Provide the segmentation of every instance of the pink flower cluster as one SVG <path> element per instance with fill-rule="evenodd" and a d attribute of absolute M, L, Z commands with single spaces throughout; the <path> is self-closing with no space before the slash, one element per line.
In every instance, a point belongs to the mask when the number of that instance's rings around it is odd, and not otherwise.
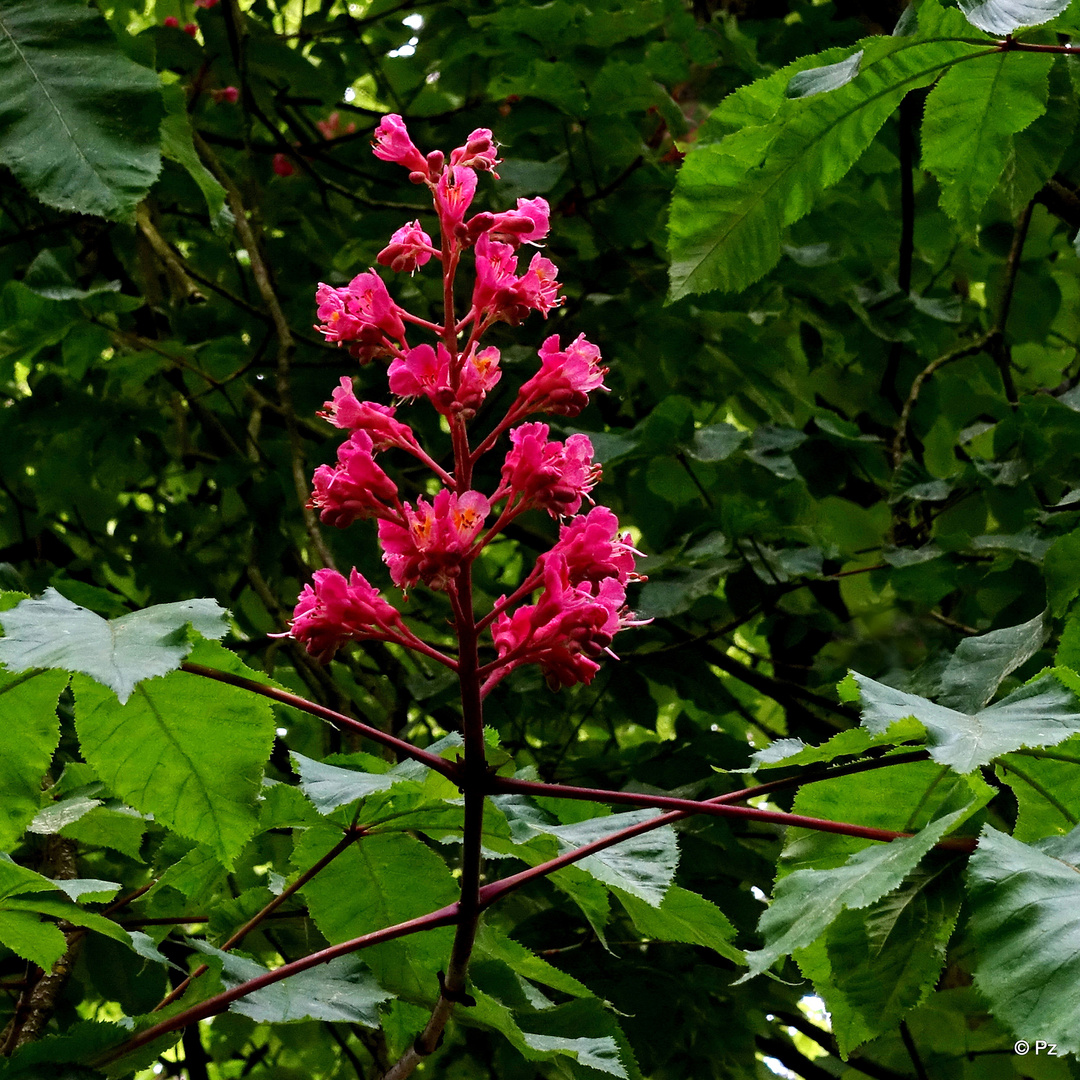
<path fill-rule="evenodd" d="M 618 630 L 641 624 L 626 607 L 626 584 L 640 579 L 634 571 L 636 552 L 611 511 L 601 505 L 580 513 L 602 473 L 584 433 L 555 440 L 547 423 L 525 420 L 532 413 L 578 416 L 594 390 L 606 390 L 600 351 L 581 334 L 563 349 L 558 334 L 548 336 L 539 350 L 540 364 L 484 438 L 472 445 L 470 427 L 503 377 L 499 349 L 480 346 L 484 333 L 498 320 L 515 326 L 535 310 L 545 317 L 560 303 L 556 267 L 538 251 L 519 274 L 519 246 L 540 243 L 548 234 L 550 211 L 545 199 L 519 199 L 511 211 L 469 214 L 483 173 L 496 175 L 498 148 L 489 129 L 477 129 L 448 156 L 437 150 L 424 155 L 413 143 L 400 116 L 385 116 L 374 132 L 373 153 L 408 169 L 411 182 L 428 187 L 438 219 L 438 243 L 415 219 L 396 230 L 376 260 L 397 273 L 414 273 L 434 261 L 442 268 L 444 302 L 443 320 L 433 323 L 398 306 L 375 270 L 362 271 L 345 286 L 318 285 L 318 331 L 364 363 L 380 357 L 388 360 L 388 391 L 401 402 L 426 398 L 449 432 L 454 462 L 438 463 L 397 415 L 397 406 L 357 399 L 352 380 L 344 376 L 318 415 L 349 433 L 334 462 L 315 469 L 310 505 L 326 524 L 343 528 L 365 518 L 377 519 L 378 541 L 392 582 L 404 591 L 420 584 L 448 594 L 460 634 L 466 622 L 471 638 L 487 628 L 495 658 L 475 668 L 485 693 L 521 664 L 538 663 L 553 687 L 591 681 Z M 324 663 L 347 641 L 375 638 L 406 644 L 456 669 L 458 661 L 411 634 L 398 612 L 354 569 L 348 581 L 335 571 L 321 570 L 300 597 L 289 632 Z M 472 614 L 471 565 L 480 553 L 519 513 L 540 509 L 561 523 L 559 537 L 516 590 L 476 623 Z M 424 463 L 437 477 L 438 487 L 407 501 L 381 463 L 380 454 L 401 450 Z M 509 440 L 498 485 L 490 495 L 473 488 L 474 467 L 506 434 Z M 476 272 L 468 312 L 454 313 L 454 282 L 462 257 L 471 250 Z M 435 341 L 410 342 L 413 329 L 429 333 Z"/>

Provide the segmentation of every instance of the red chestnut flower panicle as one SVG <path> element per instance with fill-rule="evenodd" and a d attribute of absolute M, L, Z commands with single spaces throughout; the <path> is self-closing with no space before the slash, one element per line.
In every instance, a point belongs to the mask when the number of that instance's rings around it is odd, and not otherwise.
<path fill-rule="evenodd" d="M 361 519 L 375 518 L 382 557 L 394 585 L 405 591 L 421 584 L 449 595 L 459 649 L 457 657 L 423 641 L 407 628 L 399 611 L 353 568 L 348 579 L 333 570 L 319 570 L 300 598 L 288 633 L 324 663 L 349 640 L 380 639 L 418 650 L 454 669 L 478 701 L 514 669 L 530 662 L 540 666 L 552 688 L 590 682 L 619 630 L 642 624 L 626 606 L 626 586 L 637 580 L 634 549 L 610 510 L 600 505 L 579 513 L 602 475 L 586 434 L 553 440 L 548 424 L 524 419 L 535 412 L 576 417 L 595 390 L 606 390 L 600 350 L 581 334 L 563 349 L 558 335 L 548 336 L 539 350 L 540 369 L 520 387 L 507 412 L 477 441 L 471 429 L 487 397 L 503 376 L 498 349 L 480 343 L 495 321 L 518 325 L 534 311 L 546 316 L 561 303 L 556 266 L 537 251 L 521 274 L 517 263 L 521 244 L 539 244 L 549 232 L 549 206 L 543 198 L 519 199 L 513 210 L 469 214 L 482 172 L 497 175 L 497 145 L 488 129 L 478 129 L 447 156 L 439 150 L 424 154 L 414 144 L 400 116 L 389 115 L 374 130 L 373 154 L 408 169 L 410 182 L 428 187 L 437 220 L 437 242 L 418 219 L 404 223 L 376 259 L 392 272 L 414 274 L 434 262 L 441 270 L 445 310 L 437 323 L 411 313 L 396 303 L 375 269 L 359 273 L 346 286 L 318 285 L 318 331 L 365 364 L 379 357 L 388 362 L 387 387 L 396 404 L 359 400 L 350 377 L 343 377 L 318 415 L 349 434 L 338 450 L 336 463 L 316 468 L 310 504 L 325 523 L 342 529 Z M 539 509 L 560 522 L 559 539 L 539 559 L 516 590 L 479 618 L 473 611 L 471 564 L 518 514 Z M 400 403 L 424 400 L 439 413 L 453 447 L 453 464 L 439 465 L 398 413 Z M 402 451 L 425 464 L 438 482 L 428 495 L 405 501 L 381 461 Z M 498 486 L 488 494 L 474 487 L 475 465 L 505 438 L 507 443 Z M 455 279 L 470 252 L 474 271 L 468 311 L 455 313 Z M 411 341 L 414 330 L 430 339 Z"/>

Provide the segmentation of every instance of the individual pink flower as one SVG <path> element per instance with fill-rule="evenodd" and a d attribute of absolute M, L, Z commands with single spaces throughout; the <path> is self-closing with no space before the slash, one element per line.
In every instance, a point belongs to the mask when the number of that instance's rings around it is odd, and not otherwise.
<path fill-rule="evenodd" d="M 179 19 L 175 16 L 166 16 L 163 20 L 163 26 L 170 28 L 179 28 L 180 26 Z"/>
<path fill-rule="evenodd" d="M 393 232 L 389 245 L 379 252 L 377 259 L 380 265 L 386 266 L 397 272 L 412 272 L 429 261 L 434 250 L 431 237 L 421 227 L 418 219 Z"/>
<path fill-rule="evenodd" d="M 498 147 L 494 140 L 490 129 L 483 128 L 472 131 L 464 145 L 456 148 L 451 152 L 450 165 L 472 168 L 479 172 L 490 171 L 497 179 L 499 175 L 493 171 L 500 162 L 496 155 Z"/>
<path fill-rule="evenodd" d="M 312 585 L 305 586 L 296 606 L 288 635 L 303 643 L 309 652 L 321 663 L 328 663 L 338 649 L 348 641 L 396 636 L 398 631 L 404 629 L 400 615 L 356 569 L 352 569 L 348 581 L 334 569 L 320 569 L 315 572 Z"/>
<path fill-rule="evenodd" d="M 360 401 L 356 398 L 351 378 L 343 376 L 330 401 L 325 402 L 318 414 L 337 427 L 353 431 L 364 430 L 371 439 L 373 452 L 392 446 L 413 450 L 418 445 L 410 426 L 393 418 L 396 410 L 392 407 L 369 401 Z"/>
<path fill-rule="evenodd" d="M 472 303 L 479 316 L 488 313 L 497 315 L 505 305 L 516 280 L 517 258 L 511 245 L 493 240 L 489 233 L 483 233 L 475 244 L 475 261 L 476 273 Z"/>
<path fill-rule="evenodd" d="M 500 677 L 524 663 L 539 663 L 553 689 L 579 682 L 589 683 L 599 668 L 596 659 L 609 650 L 614 635 L 621 629 L 640 624 L 625 607 L 625 587 L 614 577 L 605 578 L 593 592 L 586 584 L 573 585 L 564 559 L 555 555 L 544 564 L 544 588 L 536 604 L 519 606 L 511 615 L 503 612 L 492 622 L 492 633 L 499 660 L 506 662 Z"/>
<path fill-rule="evenodd" d="M 381 279 L 373 270 L 356 275 L 347 287 L 335 288 L 320 282 L 316 294 L 320 323 L 314 327 L 324 334 L 326 341 L 349 344 L 351 353 L 363 361 L 389 348 L 387 338 L 394 338 L 404 344 L 405 330 L 400 307 L 391 299 Z"/>
<path fill-rule="evenodd" d="M 211 95 L 215 103 L 220 104 L 222 103 L 235 104 L 239 97 L 239 91 L 237 87 L 233 86 L 228 86 L 223 88 L 212 90 Z M 215 2 L 220 2 L 220 0 L 215 0 Z"/>
<path fill-rule="evenodd" d="M 275 174 L 282 177 L 287 177 L 294 174 L 295 168 L 291 161 L 287 155 L 279 152 L 275 154 L 272 160 L 272 167 Z"/>
<path fill-rule="evenodd" d="M 394 518 L 401 516 L 390 504 L 398 504 L 398 490 L 396 485 L 373 459 L 373 440 L 365 430 L 352 431 L 349 439 L 339 447 L 337 465 L 321 465 L 314 471 L 313 490 L 309 506 L 320 510 L 320 519 L 326 524 L 344 529 L 358 519 L 367 517 Z"/>
<path fill-rule="evenodd" d="M 575 586 L 588 583 L 595 587 L 606 578 L 614 578 L 622 584 L 646 579 L 635 572 L 635 556 L 642 555 L 631 545 L 629 532 L 620 536 L 617 517 L 608 507 L 594 506 L 586 515 L 575 516 L 561 526 L 559 539 L 549 551 L 541 555 L 538 564 L 542 565 L 546 560 L 558 557 L 564 561 L 570 583 Z"/>
<path fill-rule="evenodd" d="M 557 280 L 557 268 L 553 263 L 538 252 L 532 258 L 528 271 L 518 279 L 511 290 L 511 296 L 523 313 L 511 321 L 514 326 L 523 319 L 530 309 L 539 311 L 546 317 L 550 310 L 562 303 L 562 299 L 557 296 L 560 285 Z"/>
<path fill-rule="evenodd" d="M 198 26 L 195 22 L 191 22 L 184 25 L 182 30 L 192 38 L 196 38 L 199 30 Z"/>
<path fill-rule="evenodd" d="M 396 114 L 390 114 L 382 118 L 373 135 L 373 153 L 380 159 L 397 163 L 409 169 L 411 173 L 418 173 L 428 177 L 428 162 L 412 142 L 401 116 Z"/>
<path fill-rule="evenodd" d="M 581 334 L 564 351 L 560 350 L 558 335 L 553 335 L 546 339 L 539 350 L 542 368 L 520 388 L 518 400 L 520 411 L 544 411 L 573 417 L 579 414 L 588 402 L 588 394 L 595 389 L 605 389 L 603 378 L 608 369 L 600 365 L 600 351 Z"/>
<path fill-rule="evenodd" d="M 466 358 L 459 375 L 459 381 L 453 404 L 455 411 L 467 419 L 474 415 L 488 393 L 501 380 L 500 353 L 496 347 L 489 347 L 482 350 L 472 350 Z"/>
<path fill-rule="evenodd" d="M 437 346 L 437 351 L 425 343 L 409 350 L 404 359 L 394 358 L 388 369 L 389 387 L 392 393 L 408 400 L 425 394 L 439 412 L 448 415 L 453 412 L 454 392 L 451 387 L 449 370 L 450 354 L 441 341 Z"/>
<path fill-rule="evenodd" d="M 489 228 L 491 233 L 516 247 L 523 242 L 537 243 L 547 235 L 549 228 L 550 208 L 546 200 L 542 198 L 528 199 L 518 198 L 516 210 L 508 211 L 493 215 L 493 221 Z"/>
<path fill-rule="evenodd" d="M 502 471 L 503 480 L 495 497 L 507 494 L 520 510 L 532 506 L 543 507 L 554 518 L 576 514 L 585 498 L 600 478 L 600 466 L 592 463 L 593 449 L 590 440 L 583 434 L 573 434 L 564 443 L 548 439 L 549 427 L 542 423 L 525 423 L 510 431 L 512 447 L 506 456 Z"/>
<path fill-rule="evenodd" d="M 435 204 L 440 216 L 443 229 L 450 233 L 455 233 L 458 227 L 462 227 L 463 218 L 473 200 L 477 185 L 476 173 L 472 169 L 461 166 L 451 166 L 441 173 L 434 194 Z"/>
<path fill-rule="evenodd" d="M 380 520 L 378 527 L 380 543 L 384 550 L 383 559 L 395 584 L 405 590 L 420 581 L 434 589 L 445 590 L 450 582 L 459 572 L 461 563 L 483 526 L 490 509 L 489 501 L 479 492 L 470 490 L 457 494 L 442 488 L 430 504 L 422 497 L 417 499 L 415 508 L 406 503 L 404 507 L 405 526 L 387 519 Z"/>

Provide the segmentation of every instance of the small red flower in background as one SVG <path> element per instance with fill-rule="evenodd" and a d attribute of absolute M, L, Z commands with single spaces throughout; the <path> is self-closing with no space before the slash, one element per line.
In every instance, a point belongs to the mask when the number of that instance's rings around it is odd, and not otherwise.
<path fill-rule="evenodd" d="M 295 167 L 289 157 L 283 153 L 276 153 L 272 160 L 272 167 L 275 174 L 281 177 L 287 177 L 293 175 L 295 171 Z"/>

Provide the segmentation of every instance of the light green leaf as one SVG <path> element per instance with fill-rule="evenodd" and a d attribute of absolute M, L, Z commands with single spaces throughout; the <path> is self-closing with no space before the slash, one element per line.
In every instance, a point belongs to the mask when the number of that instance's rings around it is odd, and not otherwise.
<path fill-rule="evenodd" d="M 785 101 L 767 121 L 765 104 L 752 118 L 760 125 L 739 128 L 718 143 L 701 145 L 689 154 L 680 171 L 670 217 L 671 299 L 717 289 L 737 291 L 757 280 L 781 258 L 781 230 L 809 213 L 818 194 L 845 175 L 907 92 L 933 82 L 947 67 L 978 53 L 978 46 L 947 38 L 968 30 L 958 11 L 944 12 L 937 39 L 869 38 L 860 43 L 865 51 L 859 76 L 837 90 L 805 99 Z"/>
<path fill-rule="evenodd" d="M 674 830 L 668 825 L 633 837 L 581 859 L 575 865 L 606 885 L 621 889 L 655 907 L 660 906 L 664 895 L 673 878 L 678 859 L 678 849 Z M 551 825 L 543 822 L 531 823 L 530 827 L 537 832 L 553 835 L 559 840 L 561 851 L 570 851 L 656 817 L 656 811 L 646 809 L 632 812 L 592 818 L 570 825 Z"/>
<path fill-rule="evenodd" d="M 125 56 L 98 10 L 75 0 L 6 0 L 0 14 L 0 159 L 33 196 L 58 209 L 120 220 L 129 220 L 159 173 L 158 130 L 162 109 L 157 75 Z"/>
<path fill-rule="evenodd" d="M 1036 26 L 1047 22 L 1068 9 L 1070 0 L 959 0 L 959 6 L 971 24 L 990 34 L 1007 35 L 1022 27 Z"/>
<path fill-rule="evenodd" d="M 1005 677 L 1032 657 L 1047 640 L 1050 629 L 1045 613 L 1023 624 L 964 639 L 953 653 L 942 675 L 940 701 L 945 706 L 967 712 L 979 710 L 988 703 Z"/>
<path fill-rule="evenodd" d="M 64 935 L 55 924 L 42 921 L 39 913 L 16 910 L 4 910 L 5 905 L 0 905 L 0 942 L 18 956 L 35 964 L 47 972 L 65 954 L 67 943 Z"/>
<path fill-rule="evenodd" d="M 357 957 L 343 956 L 255 991 L 233 1002 L 229 1010 L 260 1022 L 283 1023 L 305 1020 L 354 1023 L 373 1028 L 380 1025 L 378 1006 L 392 998 L 391 994 L 381 988 Z M 195 940 L 191 943 L 203 953 L 221 962 L 224 985 L 229 989 L 267 973 L 268 969 L 251 959 L 220 950 L 203 941 Z"/>
<path fill-rule="evenodd" d="M 481 924 L 477 934 L 475 954 L 478 958 L 500 961 L 506 964 L 520 977 L 576 997 L 595 997 L 586 986 L 573 977 L 561 971 L 488 922 Z"/>
<path fill-rule="evenodd" d="M 232 228 L 234 219 L 231 210 L 226 203 L 226 191 L 201 161 L 194 147 L 192 128 L 187 110 L 186 94 L 179 82 L 163 86 L 162 91 L 166 114 L 161 124 L 161 151 L 164 156 L 182 166 L 199 187 L 206 201 L 213 229 L 218 232 L 224 232 Z"/>
<path fill-rule="evenodd" d="M 852 728 L 839 733 L 820 746 L 809 746 L 800 739 L 794 738 L 777 740 L 750 757 L 755 768 L 804 765 L 828 762 L 844 756 L 864 755 L 871 748 L 899 744 L 920 737 L 922 733 L 918 724 L 911 720 L 899 720 L 879 734 L 873 734 L 865 728 Z"/>
<path fill-rule="evenodd" d="M 1012 150 L 1012 136 L 1023 130 L 1046 111 L 1049 72 L 1054 60 L 1053 54 L 999 52 L 950 69 L 927 98 L 922 134 L 922 162 L 942 184 L 941 203 L 942 209 L 967 229 L 974 227 L 980 213 L 1000 179 Z"/>
<path fill-rule="evenodd" d="M 456 900 L 459 892 L 445 862 L 425 844 L 403 832 L 363 836 L 329 864 L 301 890 L 319 931 L 334 944 L 434 911 Z M 365 949 L 364 958 L 380 984 L 392 992 L 419 1001 L 431 1000 L 438 992 L 436 973 L 445 966 L 453 931 L 441 927 Z M 311 828 L 298 840 L 293 861 L 296 868 L 306 870 L 340 840 L 340 831 L 328 828 Z"/>
<path fill-rule="evenodd" d="M 1080 853 L 1077 842 L 1078 832 L 1031 847 L 987 826 L 969 865 L 968 886 L 971 909 L 970 924 L 978 958 L 974 983 L 990 1004 L 994 1014 L 1022 1038 L 1056 1043 L 1059 1055 L 1080 1052 Z"/>
<path fill-rule="evenodd" d="M 73 603 L 50 586 L 41 598 L 26 600 L 0 616 L 5 635 L 0 641 L 0 662 L 14 673 L 39 668 L 80 672 L 111 688 L 123 704 L 138 682 L 176 669 L 193 647 L 186 634 L 188 624 L 206 637 L 219 638 L 226 632 L 225 611 L 212 599 L 201 599 L 158 605 L 109 621 Z"/>
<path fill-rule="evenodd" d="M 263 767 L 274 739 L 274 718 L 268 702 L 239 688 L 183 672 L 173 672 L 163 678 L 140 684 L 126 707 L 118 703 L 114 695 L 98 683 L 77 675 L 73 683 L 76 706 L 76 726 L 84 756 L 111 791 L 141 812 L 150 814 L 182 835 L 208 846 L 228 867 L 255 830 Z"/>
<path fill-rule="evenodd" d="M 988 708 L 971 712 L 963 712 L 933 703 L 924 698 L 889 687 L 855 673 L 863 704 L 863 725 L 874 733 L 884 732 L 895 721 L 913 716 L 926 727 L 931 758 L 965 774 L 1000 755 L 1024 747 L 1054 746 L 1080 730 L 1080 704 L 1075 693 L 1050 674 L 1022 687 Z"/>
<path fill-rule="evenodd" d="M 736 933 L 735 928 L 717 906 L 695 893 L 672 885 L 667 891 L 659 907 L 652 906 L 617 888 L 615 893 L 637 928 L 645 937 L 661 941 L 680 942 L 709 948 L 737 964 L 745 964 L 745 954 L 731 943 Z"/>
<path fill-rule="evenodd" d="M 1054 835 L 1064 835 L 1080 824 L 1080 735 L 1060 744 L 1052 751 L 1038 750 L 1014 753 L 1005 756 L 998 762 L 998 776 L 1010 786 L 1017 801 L 1017 818 L 1013 833 L 1015 839 L 1028 842 Z"/>
<path fill-rule="evenodd" d="M 859 1045 L 895 1028 L 909 1010 L 919 1004 L 933 989 L 946 959 L 945 947 L 955 925 L 961 901 L 959 883 L 950 871 L 953 861 L 941 860 L 942 865 L 933 870 L 918 869 L 897 889 L 860 911 L 844 910 L 828 930 L 826 936 L 796 956 L 801 970 L 814 981 L 815 988 L 825 1001 L 842 1056 L 846 1056 Z"/>
<path fill-rule="evenodd" d="M 1057 538 L 1046 553 L 1044 563 L 1048 603 L 1051 613 L 1056 617 L 1063 616 L 1080 591 L 1080 529 L 1066 534 Z"/>
<path fill-rule="evenodd" d="M 58 698 L 67 681 L 67 675 L 61 672 L 36 672 L 17 674 L 0 670 L 0 706 L 4 719 L 0 727 L 0 850 L 11 850 L 19 841 L 23 832 L 37 814 L 40 805 L 42 777 L 47 771 L 60 737 L 59 722 L 56 711 Z"/>
<path fill-rule="evenodd" d="M 863 909 L 898 886 L 942 836 L 964 815 L 965 811 L 957 811 L 932 822 L 913 836 L 862 849 L 837 868 L 818 870 L 798 870 L 784 877 L 776 886 L 773 901 L 760 919 L 758 929 L 766 941 L 763 949 L 746 953 L 749 970 L 738 982 L 743 982 L 766 970 L 782 957 L 811 944 L 833 923 L 844 909 Z"/>
<path fill-rule="evenodd" d="M 377 773 L 361 772 L 355 769 L 347 769 L 313 760 L 293 751 L 290 756 L 300 774 L 300 788 L 322 814 L 327 814 L 338 808 L 376 792 L 386 790 L 407 778 L 389 770 Z"/>

